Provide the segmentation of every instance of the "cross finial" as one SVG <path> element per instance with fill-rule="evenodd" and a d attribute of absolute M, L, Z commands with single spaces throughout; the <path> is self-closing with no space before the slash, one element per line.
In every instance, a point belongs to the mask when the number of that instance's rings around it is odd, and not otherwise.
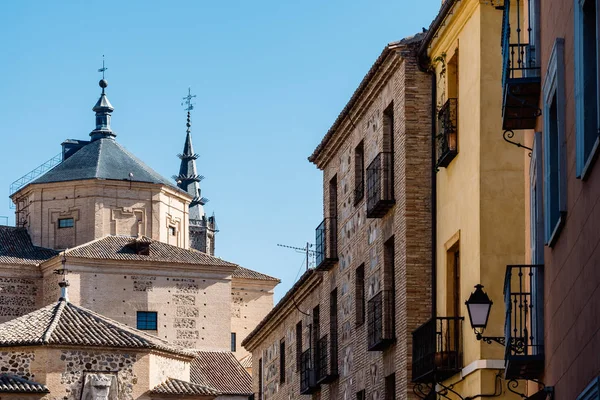
<path fill-rule="evenodd" d="M 106 78 L 105 77 L 105 71 L 109 68 L 105 67 L 105 64 L 104 56 L 103 54 L 102 67 L 103 68 L 98 69 L 98 72 L 102 72 L 102 79 Z"/>
<path fill-rule="evenodd" d="M 188 88 L 188 95 L 183 98 L 184 102 L 181 103 L 182 106 L 185 105 L 185 110 L 189 112 L 189 111 L 193 110 L 194 106 L 193 102 L 192 104 L 192 99 L 196 97 L 196 95 L 191 95 L 191 88 Z"/>

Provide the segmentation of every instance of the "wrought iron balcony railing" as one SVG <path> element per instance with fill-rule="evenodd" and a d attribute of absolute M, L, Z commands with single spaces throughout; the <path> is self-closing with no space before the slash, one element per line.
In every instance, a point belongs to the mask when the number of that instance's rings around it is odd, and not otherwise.
<path fill-rule="evenodd" d="M 366 173 L 367 203 L 367 218 L 379 218 L 385 215 L 389 209 L 391 209 L 395 203 L 393 185 L 394 187 L 393 176 L 393 152 L 380 152 L 367 168 Z"/>
<path fill-rule="evenodd" d="M 322 222 L 316 229 L 315 246 L 316 268 L 319 268 L 327 270 L 331 268 L 338 261 L 337 240 L 338 233 L 337 226 L 337 218 L 333 217 L 325 218 Z"/>
<path fill-rule="evenodd" d="M 312 349 L 309 348 L 301 354 L 301 359 L 300 382 L 300 394 L 309 394 L 313 393 L 318 390 L 319 386 L 316 382 L 316 372 L 313 366 L 312 353 Z"/>
<path fill-rule="evenodd" d="M 463 368 L 462 357 L 462 329 L 463 317 L 437 317 L 431 319 L 413 332 L 412 373 L 412 381 L 422 383 L 436 383 L 444 380 L 459 372 Z"/>
<path fill-rule="evenodd" d="M 543 318 L 543 265 L 508 265 L 506 272 L 504 286 L 505 305 L 506 309 L 505 330 L 505 375 L 507 379 L 536 379 L 540 377 L 544 367 Z"/>
<path fill-rule="evenodd" d="M 521 11 L 521 0 L 516 0 L 515 12 L 517 25 L 514 37 L 511 37 L 511 2 L 505 1 L 503 15 L 502 40 L 502 74 L 503 96 L 503 130 L 535 129 L 536 118 L 541 114 L 538 104 L 541 88 L 541 78 L 539 64 L 535 58 L 535 48 L 528 41 L 522 38 L 522 31 L 521 24 L 525 25 Z M 528 32 L 532 29 L 529 25 Z"/>
<path fill-rule="evenodd" d="M 324 335 L 317 343 L 317 358 L 316 362 L 317 366 L 317 383 L 322 384 L 331 382 L 338 378 L 337 361 L 337 347 L 337 341 L 328 342 L 328 336 Z"/>
<path fill-rule="evenodd" d="M 395 342 L 394 293 L 390 290 L 382 290 L 367 302 L 368 344 L 368 351 L 379 351 L 383 350 Z"/>
<path fill-rule="evenodd" d="M 458 99 L 450 97 L 438 112 L 438 122 L 436 140 L 437 138 L 437 167 L 447 167 L 457 154 L 458 152 Z"/>

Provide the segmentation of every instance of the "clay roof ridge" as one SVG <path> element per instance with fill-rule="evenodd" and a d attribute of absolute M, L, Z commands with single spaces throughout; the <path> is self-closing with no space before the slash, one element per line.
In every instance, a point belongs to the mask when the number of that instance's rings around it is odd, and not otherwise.
<path fill-rule="evenodd" d="M 42 344 L 48 344 L 51 336 L 54 331 L 58 325 L 60 319 L 62 315 L 64 309 L 67 303 L 67 299 L 61 299 L 57 304 L 53 313 L 52 314 L 52 318 L 50 323 L 47 328 L 42 337 Z"/>

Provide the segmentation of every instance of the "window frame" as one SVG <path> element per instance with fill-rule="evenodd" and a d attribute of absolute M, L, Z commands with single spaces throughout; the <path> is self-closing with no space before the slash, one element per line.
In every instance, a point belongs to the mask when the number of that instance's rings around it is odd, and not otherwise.
<path fill-rule="evenodd" d="M 565 78 L 564 55 L 564 38 L 556 38 L 549 61 L 546 76 L 543 87 L 543 110 L 542 114 L 544 119 L 544 207 L 545 241 L 548 246 L 552 247 L 558 238 L 565 220 L 567 210 L 566 175 L 565 104 Z M 557 143 L 556 154 L 556 159 L 552 160 L 550 156 L 550 109 L 553 101 L 556 101 L 556 139 Z M 557 169 L 557 198 L 553 199 L 551 193 L 552 189 L 551 162 L 558 162 Z M 558 218 L 555 222 L 551 221 L 551 207 L 555 207 L 555 201 L 558 213 Z"/>
<path fill-rule="evenodd" d="M 65 218 L 59 218 L 58 221 L 58 229 L 62 229 L 73 228 L 75 223 L 75 219 L 72 217 L 67 217 Z M 71 221 L 71 223 L 70 225 L 62 226 L 62 222 L 64 221 Z"/>
<path fill-rule="evenodd" d="M 575 97 L 576 127 L 576 178 L 584 180 L 587 178 L 598 155 L 600 143 L 600 44 L 598 40 L 600 35 L 599 1 L 595 0 L 574 0 L 575 4 L 574 39 L 575 55 L 574 59 L 575 63 L 575 83 L 574 87 Z M 587 135 L 592 135 L 592 132 L 586 132 L 585 125 L 585 82 L 584 78 L 585 70 L 584 17 L 583 9 L 588 1 L 594 1 L 596 10 L 596 119 L 596 138 L 587 156 L 585 147 Z"/>
<path fill-rule="evenodd" d="M 230 340 L 230 344 L 231 352 L 236 352 L 237 350 L 237 337 L 236 332 L 231 332 Z"/>
<path fill-rule="evenodd" d="M 280 384 L 284 384 L 286 380 L 286 372 L 285 367 L 286 363 L 285 344 L 285 338 L 281 338 L 279 345 L 280 346 L 279 361 L 279 369 L 280 377 L 279 382 Z"/>
<path fill-rule="evenodd" d="M 600 377 L 596 377 L 588 385 L 579 395 L 576 400 L 596 400 L 600 399 Z"/>
<path fill-rule="evenodd" d="M 543 182 L 542 163 L 543 157 L 542 132 L 535 132 L 531 159 L 530 164 L 530 202 L 529 206 L 530 212 L 530 240 L 531 264 L 544 264 L 544 223 Z"/>
<path fill-rule="evenodd" d="M 136 329 L 146 331 L 157 331 L 158 329 L 158 313 L 155 311 L 137 311 L 136 316 Z M 145 315 L 146 317 L 144 322 L 147 324 L 152 321 L 147 318 L 147 316 L 152 315 L 154 315 L 154 329 L 148 328 L 146 324 L 146 327 L 140 327 L 140 321 L 141 323 L 140 317 L 141 315 Z"/>

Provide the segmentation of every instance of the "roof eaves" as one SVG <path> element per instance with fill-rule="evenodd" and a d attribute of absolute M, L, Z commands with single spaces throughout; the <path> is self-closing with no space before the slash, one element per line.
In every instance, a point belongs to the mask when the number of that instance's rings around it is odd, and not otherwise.
<path fill-rule="evenodd" d="M 256 336 L 257 336 L 273 317 L 283 309 L 288 302 L 295 301 L 293 298 L 296 293 L 301 290 L 304 286 L 317 271 L 314 269 L 309 269 L 299 279 L 271 310 L 259 323 L 246 337 L 242 342 L 241 345 L 245 347 Z"/>
<path fill-rule="evenodd" d="M 441 28 L 444 21 L 449 14 L 455 4 L 461 0 L 446 0 L 442 5 L 437 15 L 430 25 L 430 26 L 426 33 L 424 38 L 419 47 L 418 52 L 419 65 L 423 70 L 428 69 L 422 64 L 427 57 L 427 49 L 431 42 L 435 37 L 439 29 Z"/>

